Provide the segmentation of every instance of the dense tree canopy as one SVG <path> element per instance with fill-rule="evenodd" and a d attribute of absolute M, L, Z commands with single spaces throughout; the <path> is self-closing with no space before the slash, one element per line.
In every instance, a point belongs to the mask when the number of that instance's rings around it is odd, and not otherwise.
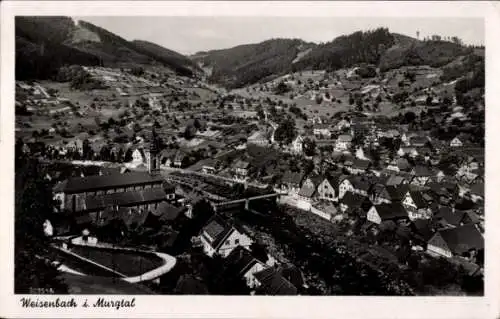
<path fill-rule="evenodd" d="M 57 277 L 58 271 L 46 260 L 50 260 L 51 253 L 49 249 L 49 242 L 43 231 L 44 221 L 50 217 L 54 208 L 50 187 L 44 177 L 46 173 L 36 160 L 17 157 L 16 161 L 15 194 L 15 293 L 30 293 L 31 288 L 44 288 L 51 289 L 56 293 L 62 293 L 66 292 L 66 286 Z"/>

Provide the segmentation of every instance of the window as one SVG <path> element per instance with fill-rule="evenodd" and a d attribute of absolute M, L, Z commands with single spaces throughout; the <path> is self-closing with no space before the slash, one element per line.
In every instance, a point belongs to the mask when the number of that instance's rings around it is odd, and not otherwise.
<path fill-rule="evenodd" d="M 229 239 L 228 241 L 227 239 L 225 242 L 226 245 L 229 245 L 230 243 Z"/>
<path fill-rule="evenodd" d="M 235 239 L 235 244 L 238 245 L 240 241 L 238 240 L 240 239 Z"/>

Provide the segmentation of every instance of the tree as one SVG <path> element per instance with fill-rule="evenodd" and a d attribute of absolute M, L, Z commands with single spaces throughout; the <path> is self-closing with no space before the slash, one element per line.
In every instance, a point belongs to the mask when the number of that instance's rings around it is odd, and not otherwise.
<path fill-rule="evenodd" d="M 316 142 L 313 140 L 309 138 L 305 138 L 303 146 L 305 155 L 308 156 L 314 156 L 316 147 Z"/>
<path fill-rule="evenodd" d="M 46 173 L 37 161 L 29 158 L 16 158 L 15 191 L 15 228 L 14 291 L 18 294 L 29 294 L 31 288 L 44 288 L 51 289 L 56 293 L 67 293 L 67 286 L 57 277 L 59 273 L 56 268 L 45 260 L 52 260 L 49 242 L 43 231 L 43 224 L 45 220 L 49 219 L 54 209 L 54 205 L 50 187 L 44 179 Z"/>
<path fill-rule="evenodd" d="M 315 100 L 317 104 L 321 104 L 323 100 L 323 97 L 319 94 L 318 93 L 315 97 Z"/>
<path fill-rule="evenodd" d="M 261 105 L 258 105 L 256 109 L 257 113 L 257 117 L 260 119 L 265 119 L 265 115 L 263 111 L 263 109 Z"/>
<path fill-rule="evenodd" d="M 416 118 L 416 114 L 415 113 L 410 111 L 405 113 L 403 119 L 403 124 L 409 124 L 414 122 Z"/>
<path fill-rule="evenodd" d="M 91 159 L 93 155 L 93 152 L 88 139 L 85 139 L 82 144 L 83 153 L 82 155 L 84 159 Z"/>
<path fill-rule="evenodd" d="M 360 98 L 356 100 L 356 110 L 358 111 L 362 111 L 363 107 L 363 103 L 362 98 L 361 100 Z"/>
<path fill-rule="evenodd" d="M 285 118 L 279 125 L 275 132 L 275 139 L 279 142 L 284 144 L 288 144 L 292 142 L 295 137 L 297 133 L 294 120 L 290 118 Z"/>
<path fill-rule="evenodd" d="M 290 91 L 290 87 L 287 85 L 282 81 L 277 86 L 275 90 L 275 93 L 278 95 L 282 95 Z"/>
<path fill-rule="evenodd" d="M 443 104 L 445 106 L 451 106 L 452 104 L 452 100 L 449 96 L 445 96 L 443 99 L 442 105 Z"/>
<path fill-rule="evenodd" d="M 254 242 L 250 245 L 250 250 L 253 256 L 258 260 L 265 263 L 269 259 L 266 247 L 260 243 Z"/>

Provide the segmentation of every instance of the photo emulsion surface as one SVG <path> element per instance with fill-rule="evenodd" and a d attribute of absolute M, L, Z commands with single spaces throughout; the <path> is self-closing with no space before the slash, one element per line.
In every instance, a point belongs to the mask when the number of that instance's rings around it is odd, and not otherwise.
<path fill-rule="evenodd" d="M 15 294 L 283 295 L 482 296 L 484 260 L 485 62 L 483 19 L 454 18 L 202 17 L 124 17 L 16 16 L 15 25 Z"/>

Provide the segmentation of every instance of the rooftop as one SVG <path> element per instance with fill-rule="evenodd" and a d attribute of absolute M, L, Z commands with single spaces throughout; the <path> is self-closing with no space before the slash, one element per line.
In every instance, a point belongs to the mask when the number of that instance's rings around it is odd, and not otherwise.
<path fill-rule="evenodd" d="M 123 174 L 104 175 L 100 176 L 96 175 L 84 177 L 78 177 L 70 178 L 56 185 L 53 190 L 54 192 L 75 193 L 82 193 L 88 191 L 130 186 L 132 185 L 155 184 L 162 183 L 164 179 L 160 176 L 152 175 L 144 172 L 132 172 Z"/>

